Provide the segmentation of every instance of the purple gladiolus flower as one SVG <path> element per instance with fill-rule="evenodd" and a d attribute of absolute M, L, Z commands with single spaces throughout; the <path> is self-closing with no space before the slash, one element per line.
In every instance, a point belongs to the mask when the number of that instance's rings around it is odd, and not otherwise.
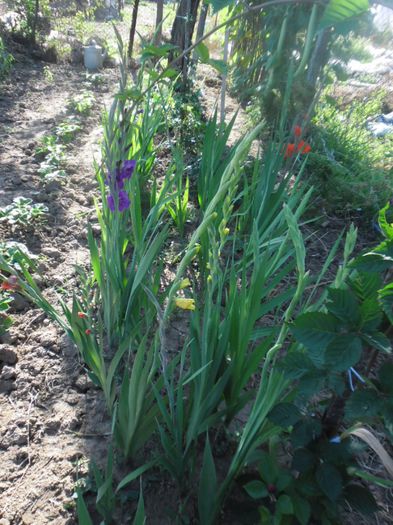
<path fill-rule="evenodd" d="M 123 191 L 119 191 L 118 197 L 119 201 L 118 206 L 120 212 L 124 211 L 124 210 L 128 209 L 131 203 L 129 198 L 127 192 Z"/>
<path fill-rule="evenodd" d="M 125 180 L 129 180 L 132 176 L 136 166 L 136 160 L 125 160 L 121 168 L 117 168 L 115 174 L 109 173 L 105 183 L 110 186 L 114 186 L 111 189 L 112 193 L 107 196 L 107 203 L 110 210 L 114 212 L 116 208 L 116 200 L 114 194 L 117 193 L 118 203 L 118 211 L 121 212 L 129 208 L 131 203 L 129 198 L 127 192 L 123 190 Z"/>
<path fill-rule="evenodd" d="M 115 210 L 115 201 L 113 196 L 112 195 L 108 195 L 107 198 L 107 203 L 110 210 L 110 211 L 114 212 Z"/>

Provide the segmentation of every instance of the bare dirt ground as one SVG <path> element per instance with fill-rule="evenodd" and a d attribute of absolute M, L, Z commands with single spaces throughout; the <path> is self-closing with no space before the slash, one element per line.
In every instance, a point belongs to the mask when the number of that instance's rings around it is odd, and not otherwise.
<path fill-rule="evenodd" d="M 1 338 L 0 351 L 0 411 L 0 516 L 3 524 L 71 524 L 75 481 L 78 464 L 82 473 L 87 469 L 83 459 L 106 449 L 103 437 L 108 430 L 100 394 L 88 379 L 73 347 L 59 329 L 49 321 L 41 311 L 17 296 L 13 306 L 14 324 L 6 335 Z M 68 99 L 81 91 L 86 72 L 64 65 L 51 67 L 53 82 L 45 79 L 42 63 L 36 63 L 20 57 L 0 96 L 0 171 L 0 206 L 8 205 L 15 196 L 29 197 L 49 207 L 49 218 L 45 224 L 26 228 L 12 228 L 2 223 L 0 229 L 0 241 L 21 241 L 33 255 L 39 256 L 40 284 L 49 297 L 75 287 L 75 264 L 84 265 L 87 259 L 86 238 L 86 221 L 92 215 L 94 187 L 93 154 L 99 153 L 100 121 L 103 108 L 111 98 L 117 75 L 115 70 L 103 71 L 104 84 L 95 92 L 96 102 L 91 115 L 85 120 L 83 130 L 67 152 L 66 179 L 45 184 L 37 172 L 39 166 L 33 153 L 42 134 L 50 132 L 63 116 Z"/>

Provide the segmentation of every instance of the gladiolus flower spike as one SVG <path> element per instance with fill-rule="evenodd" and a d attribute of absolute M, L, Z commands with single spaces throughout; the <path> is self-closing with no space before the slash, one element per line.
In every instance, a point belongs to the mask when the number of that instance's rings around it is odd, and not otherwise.
<path fill-rule="evenodd" d="M 186 310 L 195 310 L 195 301 L 194 299 L 184 298 L 176 298 L 175 301 L 176 306 L 179 308 Z"/>
<path fill-rule="evenodd" d="M 295 137 L 300 137 L 302 133 L 302 128 L 300 126 L 296 125 L 294 129 L 294 133 Z"/>
<path fill-rule="evenodd" d="M 284 156 L 285 159 L 292 157 L 295 151 L 295 144 L 293 143 L 289 143 L 286 148 Z"/>
<path fill-rule="evenodd" d="M 109 174 L 105 184 L 114 187 L 110 190 L 114 193 L 110 193 L 107 197 L 107 203 L 111 212 L 115 212 L 116 208 L 116 195 L 117 197 L 118 212 L 122 212 L 129 208 L 131 203 L 127 192 L 123 190 L 125 180 L 129 180 L 132 176 L 136 166 L 136 160 L 128 160 L 123 162 L 122 168 L 117 168 L 115 174 Z"/>

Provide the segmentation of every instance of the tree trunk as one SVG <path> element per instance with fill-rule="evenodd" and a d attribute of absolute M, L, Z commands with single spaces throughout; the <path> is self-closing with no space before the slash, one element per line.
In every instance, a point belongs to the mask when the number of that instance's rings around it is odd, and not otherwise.
<path fill-rule="evenodd" d="M 162 35 L 162 26 L 163 16 L 164 4 L 164 0 L 157 0 L 156 22 L 155 36 L 155 40 L 154 41 L 155 45 L 159 45 L 161 43 Z"/>
<path fill-rule="evenodd" d="M 132 19 L 130 29 L 129 39 L 128 50 L 128 58 L 132 58 L 134 44 L 136 28 L 137 18 L 139 6 L 139 0 L 134 0 L 133 10 L 132 15 Z"/>
<path fill-rule="evenodd" d="M 38 20 L 39 10 L 39 0 L 35 0 L 35 6 L 34 15 L 31 27 L 31 34 L 30 39 L 32 44 L 35 45 L 36 41 L 36 33 Z"/>
<path fill-rule="evenodd" d="M 171 43 L 177 47 L 176 51 L 171 53 L 169 59 L 170 62 L 175 59 L 176 55 L 182 53 L 185 49 L 191 45 L 200 0 L 180 0 L 175 19 L 172 27 L 171 36 Z M 187 75 L 189 60 L 189 53 L 175 64 L 176 69 L 183 72 L 183 83 L 187 82 Z"/>
<path fill-rule="evenodd" d="M 198 23 L 196 37 L 196 41 L 198 41 L 204 34 L 207 16 L 209 8 L 209 4 L 204 2 L 202 5 Z M 197 56 L 197 54 L 195 50 L 194 51 L 193 56 L 193 60 L 196 60 Z"/>

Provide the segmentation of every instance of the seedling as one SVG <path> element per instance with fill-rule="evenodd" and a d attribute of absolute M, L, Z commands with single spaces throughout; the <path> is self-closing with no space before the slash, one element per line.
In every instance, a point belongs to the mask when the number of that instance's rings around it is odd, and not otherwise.
<path fill-rule="evenodd" d="M 40 203 L 33 203 L 32 199 L 23 197 L 16 197 L 11 204 L 0 209 L 0 221 L 6 222 L 12 225 L 15 224 L 26 226 L 33 221 L 41 221 L 45 219 L 48 208 Z"/>

